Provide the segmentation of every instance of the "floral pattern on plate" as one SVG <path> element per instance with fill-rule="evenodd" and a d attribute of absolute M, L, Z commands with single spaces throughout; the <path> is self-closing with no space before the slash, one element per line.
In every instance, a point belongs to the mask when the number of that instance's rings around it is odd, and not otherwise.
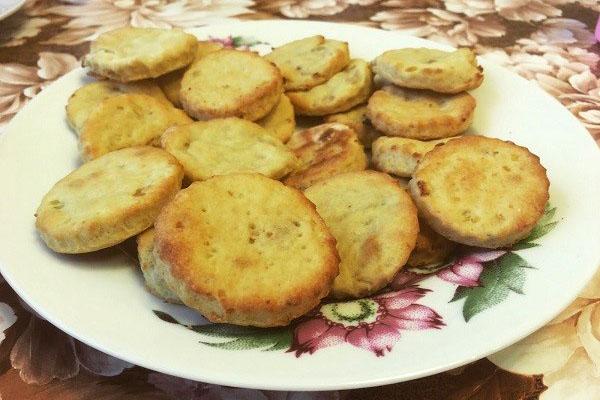
<path fill-rule="evenodd" d="M 153 310 L 162 321 L 181 325 L 208 338 L 200 343 L 217 348 L 232 350 L 259 349 L 265 351 L 284 350 L 295 353 L 296 357 L 345 343 L 371 352 L 378 357 L 390 351 L 401 338 L 401 332 L 440 329 L 445 325 L 441 316 L 430 307 L 416 303 L 432 290 L 419 287 L 418 282 L 436 276 L 444 281 L 457 286 L 452 302 L 465 299 L 462 311 L 465 323 L 477 314 L 506 300 L 511 292 L 522 294 L 526 276 L 526 269 L 534 268 L 515 251 L 540 246 L 535 241 L 552 230 L 558 222 L 553 219 L 557 209 L 547 206 L 543 216 L 528 236 L 508 249 L 500 250 L 466 248 L 448 264 L 417 269 L 401 270 L 387 289 L 377 295 L 366 298 L 342 302 L 326 302 L 317 309 L 286 327 L 266 328 L 245 327 L 226 324 L 186 325 L 163 311 Z"/>

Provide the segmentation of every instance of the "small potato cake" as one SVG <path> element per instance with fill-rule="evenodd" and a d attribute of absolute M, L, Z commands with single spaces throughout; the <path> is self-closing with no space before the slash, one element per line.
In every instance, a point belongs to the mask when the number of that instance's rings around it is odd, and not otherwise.
<path fill-rule="evenodd" d="M 254 121 L 267 115 L 277 104 L 283 91 L 283 82 L 281 74 L 275 66 L 253 52 L 225 49 L 205 55 L 185 72 L 181 83 L 180 100 L 183 107 L 189 115 L 200 120 L 229 117 L 238 117 Z"/>
<path fill-rule="evenodd" d="M 156 233 L 154 254 L 159 268 L 169 285 L 186 305 L 198 311 L 210 321 L 263 327 L 287 325 L 290 321 L 310 311 L 329 293 L 332 283 L 338 272 L 339 259 L 333 238 L 313 205 L 298 191 L 258 174 L 232 174 L 194 183 L 177 194 L 174 200 L 163 209 L 155 224 Z"/>
<path fill-rule="evenodd" d="M 191 180 L 205 180 L 213 176 L 237 173 L 259 173 L 274 179 L 278 179 L 286 175 L 297 167 L 298 162 L 293 152 L 277 139 L 272 137 L 265 129 L 256 124 L 249 121 L 237 118 L 228 118 L 206 121 L 200 121 L 187 125 L 169 129 L 162 137 L 162 147 L 177 158 L 184 168 L 186 177 Z"/>
<path fill-rule="evenodd" d="M 332 123 L 340 123 L 348 126 L 356 132 L 359 140 L 365 148 L 371 148 L 373 141 L 380 136 L 380 133 L 374 129 L 367 116 L 367 105 L 361 105 L 343 113 L 333 114 L 325 117 L 325 122 Z"/>
<path fill-rule="evenodd" d="M 162 90 L 153 81 L 139 81 L 126 84 L 108 81 L 98 81 L 82 86 L 71 95 L 66 106 L 67 117 L 67 121 L 77 134 L 80 134 L 84 124 L 88 117 L 97 107 L 101 102 L 111 97 L 127 93 L 137 93 L 149 95 L 169 105 L 169 102 Z"/>
<path fill-rule="evenodd" d="M 117 29 L 101 34 L 91 45 L 89 54 L 84 57 L 83 64 L 94 74 L 122 82 L 127 82 L 150 78 L 154 78 L 189 65 L 193 61 L 197 46 L 197 40 L 195 36 L 186 33 L 178 29 L 138 28 L 130 26 Z"/>
<path fill-rule="evenodd" d="M 287 145 L 300 160 L 300 165 L 296 171 L 291 173 L 284 181 L 285 184 L 303 190 L 318 181 L 344 172 L 359 171 L 366 169 L 368 162 L 365 152 L 355 132 L 344 124 L 330 123 L 316 126 L 293 134 Z"/>
<path fill-rule="evenodd" d="M 156 81 L 170 102 L 177 107 L 181 107 L 180 96 L 181 82 L 184 74 L 187 68 L 183 68 L 158 77 Z M 207 54 L 217 51 L 223 48 L 223 45 L 217 42 L 205 41 L 198 41 L 198 44 L 193 63 L 195 62 Z"/>
<path fill-rule="evenodd" d="M 255 122 L 264 128 L 274 137 L 285 143 L 287 142 L 293 133 L 296 125 L 294 111 L 293 107 L 289 99 L 286 95 L 282 94 L 279 103 L 263 118 Z"/>
<path fill-rule="evenodd" d="M 166 105 L 152 97 L 142 94 L 124 94 L 106 99 L 98 105 L 85 122 L 79 139 L 82 158 L 86 162 L 109 152 L 123 148 L 144 145 L 154 145 L 167 128 L 178 125 L 187 124 L 193 122 L 186 114 L 170 105 Z"/>
<path fill-rule="evenodd" d="M 43 198 L 36 212 L 36 228 L 48 247 L 59 253 L 85 253 L 109 247 L 137 234 L 151 226 L 162 207 L 169 202 L 180 188 L 184 171 L 175 158 L 163 150 L 147 146 L 141 146 L 114 151 L 81 166 L 55 184 Z"/>
<path fill-rule="evenodd" d="M 364 297 L 376 292 L 387 285 L 406 262 L 415 245 L 419 228 L 416 208 L 406 190 L 400 187 L 394 179 L 385 174 L 372 171 L 362 171 L 341 174 L 319 182 L 305 190 L 306 197 L 317 206 L 317 211 L 323 218 L 337 242 L 337 248 L 341 259 L 340 272 L 333 284 L 331 296 L 337 299 Z"/>
<path fill-rule="evenodd" d="M 435 264 L 439 264 L 445 262 L 452 253 L 456 247 L 456 243 L 452 242 L 435 232 L 423 219 L 419 219 L 419 233 L 417 237 L 416 244 L 406 264 L 407 267 L 422 267 Z"/>
<path fill-rule="evenodd" d="M 153 228 L 150 228 L 137 236 L 137 247 L 139 264 L 145 281 L 146 287 L 150 293 L 170 303 L 182 303 L 177 296 L 167 285 L 163 277 L 158 272 L 155 267 L 154 254 L 154 239 L 155 233 Z"/>
<path fill-rule="evenodd" d="M 353 59 L 348 66 L 324 83 L 314 87 L 306 91 L 300 91 L 288 92 L 287 94 L 291 101 L 297 114 L 301 115 L 316 116 L 321 116 L 346 111 L 357 105 L 365 102 L 368 98 L 372 91 L 373 83 L 373 77 L 368 63 L 360 59 Z"/>
<path fill-rule="evenodd" d="M 368 104 L 368 116 L 374 126 L 388 136 L 397 136 L 414 139 L 423 140 L 439 139 L 458 135 L 466 130 L 472 122 L 476 101 L 471 95 L 465 92 L 455 95 L 446 95 L 425 91 L 415 91 L 389 86 L 377 91 L 370 98 Z"/>
<path fill-rule="evenodd" d="M 527 148 L 518 146 L 511 142 L 479 136 L 464 136 L 450 141 L 426 154 L 415 171 L 409 185 L 412 196 L 421 214 L 433 229 L 450 240 L 472 246 L 491 248 L 497 248 L 511 245 L 528 234 L 541 217 L 548 199 L 549 181 L 538 157 L 529 152 Z"/>
<path fill-rule="evenodd" d="M 387 81 L 402 87 L 417 89 L 427 89 L 442 93 L 457 93 L 476 88 L 480 85 L 483 79 L 483 68 L 477 64 L 475 53 L 471 49 L 462 48 L 452 52 L 423 48 L 407 48 L 387 51 L 376 58 L 372 63 L 374 72 Z"/>
<path fill-rule="evenodd" d="M 284 86 L 286 91 L 299 90 L 307 90 L 325 82 L 345 67 L 350 61 L 348 46 L 346 42 L 325 39 L 321 34 L 290 42 L 275 49 L 270 53 L 265 55 L 265 59 L 275 64 L 281 72 L 284 78 Z"/>
<path fill-rule="evenodd" d="M 381 136 L 372 144 L 372 163 L 375 169 L 387 173 L 402 177 L 411 177 L 418 164 L 424 155 L 438 146 L 445 144 L 449 139 L 443 139 L 428 141 L 422 141 L 397 137 L 389 137 Z"/>

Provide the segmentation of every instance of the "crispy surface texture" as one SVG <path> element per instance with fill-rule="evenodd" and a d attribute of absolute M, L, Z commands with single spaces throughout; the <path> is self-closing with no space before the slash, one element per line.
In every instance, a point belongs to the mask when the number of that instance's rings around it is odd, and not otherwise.
<path fill-rule="evenodd" d="M 83 128 L 85 122 L 89 116 L 98 106 L 103 101 L 111 97 L 126 93 L 136 93 L 145 94 L 155 98 L 163 102 L 169 102 L 162 91 L 153 81 L 141 81 L 125 84 L 117 82 L 107 81 L 98 81 L 83 86 L 74 92 L 69 99 L 66 107 L 67 117 L 67 121 L 78 135 Z"/>
<path fill-rule="evenodd" d="M 156 81 L 170 102 L 177 107 L 181 107 L 180 96 L 181 82 L 184 74 L 188 67 L 186 67 L 161 76 L 156 79 Z M 218 42 L 204 41 L 198 41 L 198 44 L 193 62 L 195 62 L 207 54 L 217 51 L 224 47 Z"/>
<path fill-rule="evenodd" d="M 192 180 L 205 180 L 213 176 L 237 173 L 259 173 L 274 179 L 278 179 L 286 175 L 297 167 L 298 162 L 293 152 L 277 139 L 272 137 L 265 129 L 252 122 L 237 118 L 228 118 L 206 121 L 199 121 L 186 125 L 170 129 L 162 136 L 162 147 L 175 156 L 184 167 L 186 177 Z"/>
<path fill-rule="evenodd" d="M 292 320 L 310 311 L 329 293 L 333 280 L 338 273 L 339 259 L 333 238 L 313 205 L 298 191 L 258 174 L 232 174 L 194 183 L 180 192 L 163 210 L 155 223 L 156 233 L 154 252 L 158 267 L 162 269 L 169 285 L 186 305 L 198 311 L 211 321 L 265 327 L 286 325 Z"/>
<path fill-rule="evenodd" d="M 497 139 L 478 136 L 464 136 L 450 141 L 426 154 L 415 171 L 409 185 L 412 196 L 422 216 L 435 231 L 453 241 L 473 246 L 492 248 L 507 246 L 526 236 L 542 216 L 548 198 L 549 180 L 539 158 L 523 147 Z"/>
<path fill-rule="evenodd" d="M 83 64 L 94 74 L 122 82 L 127 82 L 156 77 L 189 65 L 193 61 L 197 46 L 197 38 L 178 29 L 139 28 L 130 26 L 117 29 L 101 34 L 91 45 L 89 54 L 84 57 Z"/>
<path fill-rule="evenodd" d="M 150 144 L 154 145 L 167 128 L 178 125 L 191 123 L 192 121 L 185 113 L 150 96 L 142 94 L 124 94 L 111 97 L 101 102 L 89 116 L 84 125 L 79 139 L 80 143 L 81 154 L 84 161 L 89 161 L 109 152 L 123 148 Z"/>
<path fill-rule="evenodd" d="M 293 107 L 288 97 L 284 94 L 282 94 L 278 104 L 264 117 L 256 122 L 270 133 L 274 137 L 285 143 L 287 142 L 293 133 L 296 125 L 294 111 Z"/>
<path fill-rule="evenodd" d="M 355 131 L 360 141 L 365 148 L 371 148 L 373 141 L 381 135 L 372 125 L 367 116 L 367 105 L 360 105 L 348 111 L 336 114 L 333 114 L 325 117 L 325 122 L 332 123 L 334 122 L 343 124 L 348 126 Z"/>
<path fill-rule="evenodd" d="M 275 49 L 264 58 L 277 65 L 284 78 L 284 86 L 286 91 L 297 90 L 307 90 L 325 82 L 342 69 L 350 62 L 348 46 L 346 42 L 325 39 L 322 35 L 317 35 L 290 42 Z"/>
<path fill-rule="evenodd" d="M 293 91 L 287 93 L 298 115 L 321 116 L 346 111 L 357 105 L 365 102 L 371 94 L 373 85 L 373 77 L 368 63 L 360 59 L 353 59 L 344 69 L 336 74 L 323 84 L 314 87 L 306 91 Z"/>
<path fill-rule="evenodd" d="M 406 265 L 408 267 L 421 267 L 445 262 L 452 253 L 456 247 L 456 243 L 450 241 L 433 230 L 423 219 L 419 219 L 419 232 L 415 247 L 411 253 Z"/>
<path fill-rule="evenodd" d="M 303 190 L 318 181 L 345 172 L 366 170 L 368 162 L 365 152 L 354 131 L 345 125 L 336 123 L 329 123 L 316 126 L 293 134 L 287 145 L 299 159 L 300 165 L 297 171 L 293 172 L 284 180 L 285 184 Z"/>
<path fill-rule="evenodd" d="M 406 48 L 404 49 L 392 50 L 384 52 L 373 61 L 373 71 L 384 79 L 398 86 L 416 89 L 427 89 L 442 93 L 457 93 L 476 88 L 483 82 L 483 70 L 478 64 L 474 53 L 471 49 L 462 48 L 452 52 L 423 48 Z"/>
<path fill-rule="evenodd" d="M 261 118 L 268 114 L 278 102 L 283 91 L 283 80 L 280 72 L 275 66 L 253 52 L 224 49 L 206 55 L 192 65 L 185 73 L 181 83 L 180 100 L 187 113 L 196 119 L 203 120 L 214 118 L 239 117 L 253 121 Z"/>
<path fill-rule="evenodd" d="M 388 136 L 397 136 L 421 140 L 439 139 L 458 135 L 466 130 L 471 124 L 476 104 L 475 99 L 467 92 L 454 95 L 445 95 L 432 92 L 403 89 L 389 86 L 375 92 L 370 98 L 368 104 L 368 117 L 376 128 Z"/>
<path fill-rule="evenodd" d="M 154 239 L 155 233 L 153 228 L 150 228 L 138 235 L 136 239 L 137 243 L 138 259 L 141 271 L 142 271 L 146 286 L 149 292 L 167 302 L 172 303 L 182 303 L 174 292 L 169 288 L 164 279 L 155 268 L 154 253 Z"/>
<path fill-rule="evenodd" d="M 363 171 L 342 174 L 319 182 L 305 190 L 306 197 L 316 205 L 318 213 L 322 216 L 337 242 L 337 248 L 341 259 L 340 272 L 333 285 L 331 296 L 339 299 L 364 297 L 376 292 L 387 285 L 406 262 L 415 245 L 419 228 L 416 208 L 407 192 L 399 186 L 394 179 L 385 174 L 372 171 Z"/>
<path fill-rule="evenodd" d="M 175 158 L 163 150 L 147 146 L 124 149 L 109 153 L 80 167 L 55 184 L 43 198 L 36 212 L 36 227 L 44 242 L 53 250 L 60 253 L 85 253 L 109 247 L 137 234 L 151 226 L 162 207 L 169 202 L 180 188 L 183 176 L 183 170 Z"/>
<path fill-rule="evenodd" d="M 375 169 L 387 173 L 402 177 L 411 177 L 418 164 L 424 155 L 438 146 L 445 144 L 449 139 L 443 139 L 427 141 L 423 141 L 398 137 L 391 137 L 381 136 L 372 144 L 372 163 Z"/>

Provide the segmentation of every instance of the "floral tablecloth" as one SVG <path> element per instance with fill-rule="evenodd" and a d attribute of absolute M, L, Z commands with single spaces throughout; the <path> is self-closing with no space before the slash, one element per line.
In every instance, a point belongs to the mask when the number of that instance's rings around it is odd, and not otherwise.
<path fill-rule="evenodd" d="M 28 0 L 23 10 L 0 22 L 0 130 L 29 100 L 59 77 L 78 66 L 89 45 L 98 34 L 123 25 L 189 28 L 233 20 L 272 19 L 307 19 L 343 22 L 400 31 L 457 46 L 471 46 L 480 55 L 504 66 L 537 83 L 572 112 L 600 144 L 600 45 L 594 35 L 600 36 L 600 26 L 596 28 L 600 10 L 600 0 L 256 0 Z M 0 398 L 4 400 L 21 399 L 289 399 L 542 399 L 600 399 L 600 274 L 571 306 L 546 327 L 500 353 L 462 368 L 411 382 L 369 389 L 339 392 L 293 393 L 259 391 L 230 388 L 189 381 L 150 371 L 107 356 L 71 338 L 31 312 L 4 281 L 0 285 Z"/>

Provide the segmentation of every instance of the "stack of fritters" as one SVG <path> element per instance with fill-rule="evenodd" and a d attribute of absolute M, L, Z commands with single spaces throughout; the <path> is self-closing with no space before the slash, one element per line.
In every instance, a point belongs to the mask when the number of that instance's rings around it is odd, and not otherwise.
<path fill-rule="evenodd" d="M 186 304 L 212 321 L 263 327 L 284 325 L 310 311 L 325 298 L 340 299 L 365 297 L 385 289 L 402 267 L 414 268 L 444 262 L 459 244 L 494 248 L 508 246 L 528 234 L 541 216 L 548 197 L 548 180 L 538 158 L 526 149 L 501 140 L 475 136 L 455 137 L 470 127 L 476 100 L 464 91 L 478 87 L 484 77 L 470 49 L 447 52 L 425 49 L 390 50 L 371 62 L 351 57 L 347 42 L 312 36 L 285 44 L 262 57 L 254 52 L 223 48 L 220 44 L 200 40 L 181 31 L 146 28 L 123 28 L 100 35 L 83 61 L 92 75 L 104 80 L 85 85 L 73 94 L 67 103 L 67 120 L 78 136 L 83 165 L 56 184 L 42 200 L 37 212 L 36 227 L 49 248 L 62 253 L 84 253 L 112 246 L 137 235 L 139 263 L 149 292 L 168 302 Z M 296 131 L 296 114 L 322 118 L 324 123 Z M 376 171 L 367 171 L 370 162 Z"/>

